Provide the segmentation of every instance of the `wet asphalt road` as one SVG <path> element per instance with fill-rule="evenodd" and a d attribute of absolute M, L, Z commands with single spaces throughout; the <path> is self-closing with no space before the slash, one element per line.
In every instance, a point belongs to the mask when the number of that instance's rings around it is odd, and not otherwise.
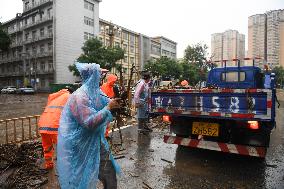
<path fill-rule="evenodd" d="M 247 188 L 252 189 L 259 188 L 284 189 L 284 106 L 283 101 L 281 108 L 277 110 L 277 127 L 272 133 L 270 146 L 265 160 L 254 158 L 206 150 L 183 147 L 179 147 L 175 145 L 163 143 L 163 136 L 169 130 L 156 127 L 150 135 L 137 134 L 137 127 L 134 125 L 123 130 L 123 150 L 118 153 L 126 157 L 117 160 L 122 169 L 122 174 L 118 179 L 118 189 L 135 189 L 146 188 L 146 184 L 155 189 L 198 189 L 202 188 L 217 189 L 232 189 L 236 188 L 243 189 Z M 26 95 L 22 96 L 15 95 L 11 96 L 4 95 L 0 95 L 0 119 L 37 114 L 41 113 L 48 97 L 45 93 L 41 95 L 31 96 Z M 50 173 L 50 183 L 43 188 L 58 188 L 57 181 L 54 171 Z M 119 142 L 118 133 L 115 133 L 115 142 Z M 162 158 L 168 160 L 163 162 Z"/>
<path fill-rule="evenodd" d="M 263 160 L 257 158 L 241 156 L 237 155 L 200 149 L 196 149 L 163 143 L 163 135 L 167 130 L 154 129 L 154 132 L 149 135 L 137 134 L 136 127 L 129 127 L 123 131 L 125 138 L 126 158 L 117 160 L 123 169 L 123 174 L 119 179 L 119 188 L 143 188 L 144 182 L 153 188 L 176 189 L 180 189 L 221 188 L 228 189 L 232 188 L 245 189 L 269 188 L 274 189 L 284 189 L 284 130 L 283 126 L 284 116 L 283 118 L 284 109 L 280 108 L 277 112 L 277 127 L 272 133 L 270 146 L 266 158 Z M 162 161 L 162 158 L 167 160 L 171 162 Z"/>

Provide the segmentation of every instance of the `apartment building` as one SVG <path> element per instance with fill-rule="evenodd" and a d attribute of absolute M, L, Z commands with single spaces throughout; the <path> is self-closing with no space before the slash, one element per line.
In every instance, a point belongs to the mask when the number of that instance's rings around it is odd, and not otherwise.
<path fill-rule="evenodd" d="M 234 66 L 237 64 L 234 62 L 230 60 L 237 58 L 241 60 L 241 64 L 243 64 L 243 60 L 242 60 L 245 56 L 245 36 L 244 34 L 240 34 L 238 31 L 234 30 L 228 30 L 222 33 L 216 33 L 211 35 L 211 53 L 212 59 L 213 61 L 228 60 L 227 66 Z"/>
<path fill-rule="evenodd" d="M 280 62 L 280 58 L 283 57 L 284 50 L 283 45 L 283 38 L 284 32 L 283 27 L 280 27 L 283 25 L 284 15 L 284 9 L 280 10 L 276 10 L 270 11 L 266 13 L 267 17 L 267 62 L 271 67 L 280 66 L 280 65 L 284 66 L 284 61 Z"/>
<path fill-rule="evenodd" d="M 18 87 L 26 85 L 31 85 L 37 89 L 42 91 L 49 90 L 51 83 L 73 83 L 76 79 L 68 69 L 69 65 L 73 64 L 82 52 L 81 48 L 84 42 L 86 32 L 90 36 L 97 36 L 99 32 L 99 4 L 100 0 L 91 0 L 73 1 L 71 5 L 69 0 L 23 0 L 23 12 L 17 14 L 15 18 L 3 24 L 12 38 L 11 49 L 7 52 L 0 52 L 0 86 L 10 85 L 14 85 Z"/>
<path fill-rule="evenodd" d="M 280 65 L 284 67 L 284 26 L 283 28 L 284 22 L 284 9 L 276 10 L 269 11 L 263 14 L 259 14 L 253 15 L 248 18 L 248 53 L 249 57 L 260 57 L 262 60 L 256 60 L 256 65 L 263 68 L 263 64 L 268 64 L 272 68 Z"/>
<path fill-rule="evenodd" d="M 135 65 L 135 71 L 138 72 L 142 70 L 146 61 L 152 58 L 158 58 L 162 56 L 167 56 L 176 59 L 176 49 L 177 43 L 164 37 L 158 37 L 152 38 L 117 25 L 99 18 L 99 4 L 102 0 L 76 0 L 71 3 L 67 0 L 23 0 L 23 12 L 17 14 L 15 18 L 4 23 L 4 27 L 6 28 L 12 39 L 11 49 L 7 52 L 0 52 L 0 86 L 14 85 L 18 87 L 30 85 L 41 91 L 48 91 L 51 84 L 55 83 L 64 84 L 71 83 L 80 80 L 69 71 L 68 66 L 73 64 L 82 52 L 81 48 L 86 40 L 97 37 L 102 41 L 105 46 L 121 46 L 125 51 L 125 58 L 117 63 L 123 67 L 124 84 L 128 83 L 132 65 Z M 132 83 L 139 79 L 137 74 L 133 74 Z M 117 69 L 111 71 L 117 73 Z"/>
<path fill-rule="evenodd" d="M 176 53 L 177 43 L 173 41 L 162 36 L 156 37 L 149 37 L 140 33 L 138 33 L 123 27 L 104 20 L 100 18 L 100 31 L 99 38 L 105 46 L 119 46 L 125 50 L 125 55 L 124 59 L 119 61 L 118 64 L 121 64 L 123 68 L 124 78 L 124 85 L 128 84 L 130 74 L 132 65 L 135 65 L 135 73 L 132 78 L 131 84 L 135 83 L 139 79 L 136 73 L 141 71 L 148 60 L 153 59 L 157 59 L 163 56 L 166 56 L 170 58 L 176 59 Z M 117 70 L 112 70 L 112 72 L 118 74 Z"/>
<path fill-rule="evenodd" d="M 140 60 L 141 64 L 141 68 L 142 70 L 147 62 L 148 61 L 152 59 L 157 59 L 163 56 L 177 60 L 176 51 L 177 47 L 177 43 L 173 41 L 162 36 L 154 37 L 149 37 L 145 35 L 140 34 L 140 39 L 139 37 L 140 43 L 140 48 L 139 46 L 141 53 Z"/>
<path fill-rule="evenodd" d="M 99 38 L 105 46 L 118 46 L 125 50 L 124 59 L 118 61 L 117 63 L 122 65 L 123 76 L 123 81 L 125 85 L 127 85 L 129 79 L 132 66 L 133 64 L 135 67 L 134 71 L 135 70 L 136 72 L 140 71 L 140 63 L 139 58 L 141 53 L 139 49 L 139 33 L 132 31 L 128 29 L 112 23 L 104 20 L 100 18 L 99 23 L 100 27 Z M 138 78 L 137 74 L 134 74 L 132 78 L 131 84 L 132 84 L 139 79 Z M 119 77 L 119 74 L 117 70 L 113 69 L 112 72 L 118 74 Z"/>
<path fill-rule="evenodd" d="M 255 61 L 255 65 L 259 67 L 262 67 L 265 62 L 267 58 L 267 50 L 266 39 L 267 41 L 266 30 L 267 27 L 266 22 L 266 15 L 262 14 L 258 14 L 256 15 L 250 16 L 248 20 L 248 57 L 253 58 L 255 57 L 262 58 Z"/>

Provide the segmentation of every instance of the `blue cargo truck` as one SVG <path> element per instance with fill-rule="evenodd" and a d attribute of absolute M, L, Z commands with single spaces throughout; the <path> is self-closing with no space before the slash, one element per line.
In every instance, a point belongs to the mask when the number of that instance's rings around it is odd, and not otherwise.
<path fill-rule="evenodd" d="M 152 91 L 151 96 L 150 110 L 149 111 L 151 116 L 162 115 L 164 120 L 169 121 L 171 134 L 165 135 L 164 140 L 165 143 L 182 145 L 196 148 L 200 148 L 244 155 L 253 156 L 264 158 L 270 141 L 270 134 L 275 125 L 275 105 L 276 93 L 274 81 L 274 74 L 267 71 L 263 71 L 259 68 L 254 66 L 241 66 L 238 60 L 238 66 L 234 67 L 226 67 L 218 68 L 214 68 L 209 71 L 206 88 L 194 89 L 164 89 Z"/>

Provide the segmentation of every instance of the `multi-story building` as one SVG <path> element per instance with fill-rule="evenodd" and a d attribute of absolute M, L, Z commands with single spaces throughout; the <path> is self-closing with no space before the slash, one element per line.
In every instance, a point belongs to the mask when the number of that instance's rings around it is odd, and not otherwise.
<path fill-rule="evenodd" d="M 231 61 L 232 59 L 236 59 L 236 58 L 241 60 L 241 64 L 244 61 L 242 60 L 245 56 L 245 35 L 239 33 L 238 31 L 234 30 L 227 30 L 226 32 L 213 34 L 211 36 L 211 53 L 212 59 L 213 61 L 228 60 L 228 66 L 232 66 L 236 65 L 235 62 Z"/>
<path fill-rule="evenodd" d="M 162 36 L 156 37 L 150 37 L 140 34 L 140 49 L 141 53 L 140 60 L 141 64 L 141 68 L 142 70 L 147 62 L 148 61 L 152 59 L 157 59 L 163 56 L 165 56 L 172 59 L 177 59 L 176 53 L 177 43 L 173 41 Z"/>
<path fill-rule="evenodd" d="M 7 52 L 0 52 L 0 85 L 17 85 L 15 86 L 31 85 L 40 90 L 48 90 L 51 83 L 67 83 L 74 82 L 76 79 L 68 69 L 69 65 L 73 64 L 82 52 L 81 48 L 83 44 L 86 33 L 90 36 L 97 36 L 99 32 L 99 2 L 102 0 L 85 0 L 72 2 L 72 6 L 65 6 L 71 3 L 67 0 L 23 0 L 23 13 L 18 13 L 15 18 L 3 24 L 12 38 L 11 49 Z"/>
<path fill-rule="evenodd" d="M 140 71 L 140 61 L 139 57 L 141 53 L 139 50 L 139 36 L 140 34 L 125 28 L 104 20 L 100 18 L 100 29 L 99 38 L 105 46 L 118 46 L 125 50 L 124 59 L 118 61 L 117 63 L 122 65 L 123 76 L 124 84 L 127 85 L 129 79 L 132 66 L 132 65 L 135 66 L 134 71 Z M 131 84 L 133 84 L 133 82 L 138 80 L 138 78 L 137 74 L 133 74 Z M 118 74 L 117 70 L 115 70 L 115 69 L 111 71 L 117 74 Z"/>
<path fill-rule="evenodd" d="M 284 9 L 281 10 L 276 10 L 270 11 L 266 13 L 267 17 L 267 62 L 271 67 L 280 66 L 280 65 L 284 66 L 284 61 L 280 63 L 280 56 L 284 56 L 280 54 L 282 53 L 283 55 L 284 51 L 283 44 L 281 47 L 281 41 L 283 41 L 283 38 L 281 39 L 283 36 L 284 30 L 283 31 L 281 25 L 283 25 L 284 15 Z"/>
<path fill-rule="evenodd" d="M 258 14 L 256 15 L 250 16 L 248 20 L 248 57 L 251 58 L 262 58 L 260 59 L 256 59 L 255 61 L 255 65 L 261 67 L 267 58 L 266 33 L 266 15 L 264 14 Z"/>
<path fill-rule="evenodd" d="M 73 76 L 73 74 L 69 71 L 68 66 L 73 64 L 82 52 L 81 48 L 86 40 L 97 37 L 102 41 L 105 46 L 121 46 L 125 51 L 125 55 L 124 59 L 117 62 L 122 65 L 124 84 L 128 83 L 132 65 L 134 65 L 136 73 L 141 71 L 146 61 L 152 58 L 158 58 L 162 56 L 167 56 L 176 59 L 176 47 L 177 43 L 164 37 L 158 37 L 152 38 L 130 30 L 99 18 L 99 4 L 102 0 L 88 0 L 72 1 L 72 5 L 68 0 L 23 0 L 23 12 L 18 14 L 14 19 L 4 23 L 4 27 L 6 28 L 12 39 L 11 49 L 7 52 L 0 52 L 0 86 L 13 85 L 17 87 L 31 85 L 38 90 L 49 90 L 51 84 L 56 83 L 63 84 L 72 83 L 80 79 Z M 138 80 L 137 74 L 133 74 L 132 83 Z M 116 69 L 111 71 L 117 73 Z"/>
<path fill-rule="evenodd" d="M 119 46 L 125 50 L 125 55 L 124 60 L 121 60 L 117 63 L 122 65 L 124 78 L 124 84 L 128 83 L 132 65 L 136 66 L 134 70 L 136 72 L 143 70 L 145 64 L 148 60 L 153 59 L 157 59 L 162 56 L 166 56 L 170 58 L 176 59 L 176 51 L 177 43 L 171 40 L 161 36 L 152 38 L 142 34 L 132 31 L 128 29 L 104 20 L 100 18 L 100 32 L 99 37 L 105 46 Z M 132 78 L 131 84 L 138 80 L 137 74 L 135 73 Z M 117 70 L 112 70 L 112 72 L 118 74 Z"/>
<path fill-rule="evenodd" d="M 256 60 L 256 65 L 263 68 L 263 64 L 268 64 L 272 68 L 276 66 L 280 66 L 280 65 L 284 67 L 284 31 L 284 9 L 276 10 L 269 11 L 264 14 L 251 15 L 248 19 L 248 57 L 258 57 L 262 60 Z"/>

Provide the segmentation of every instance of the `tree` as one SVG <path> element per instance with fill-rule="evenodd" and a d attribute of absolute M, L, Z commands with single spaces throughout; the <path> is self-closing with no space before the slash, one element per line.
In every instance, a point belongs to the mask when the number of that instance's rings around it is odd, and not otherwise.
<path fill-rule="evenodd" d="M 8 50 L 11 43 L 11 39 L 9 35 L 4 29 L 1 22 L 0 23 L 0 50 L 5 51 L 7 51 Z"/>
<path fill-rule="evenodd" d="M 90 39 L 85 42 L 83 48 L 82 46 L 83 54 L 81 54 L 77 60 L 78 61 L 84 63 L 95 63 L 99 64 L 101 68 L 104 68 L 109 70 L 113 68 L 114 67 L 119 70 L 122 69 L 120 65 L 116 64 L 117 61 L 123 59 L 124 57 L 124 51 L 122 48 L 118 47 L 105 47 L 99 39 L 95 38 L 91 39 Z M 69 70 L 76 76 L 79 76 L 79 73 L 74 64 L 69 66 Z"/>
<path fill-rule="evenodd" d="M 207 76 L 208 70 L 210 70 L 212 65 L 206 58 L 207 54 L 207 49 L 208 49 L 207 45 L 202 45 L 201 43 L 197 43 L 196 45 L 189 46 L 185 49 L 184 53 L 185 51 L 184 57 L 180 64 L 182 68 L 182 75 L 181 79 L 183 80 L 187 80 L 190 84 L 194 85 L 200 81 L 202 81 L 206 80 Z"/>
<path fill-rule="evenodd" d="M 272 72 L 276 73 L 275 74 L 275 80 L 276 86 L 284 87 L 283 86 L 284 78 L 284 70 L 282 66 L 278 67 L 273 68 Z"/>
<path fill-rule="evenodd" d="M 145 70 L 147 70 L 151 72 L 153 76 L 156 76 L 163 79 L 167 79 L 171 78 L 175 79 L 179 79 L 182 72 L 182 68 L 181 68 L 180 64 L 178 64 L 176 60 L 168 58 L 169 57 L 162 57 L 160 58 L 155 60 L 151 60 L 147 62 L 145 66 Z"/>

